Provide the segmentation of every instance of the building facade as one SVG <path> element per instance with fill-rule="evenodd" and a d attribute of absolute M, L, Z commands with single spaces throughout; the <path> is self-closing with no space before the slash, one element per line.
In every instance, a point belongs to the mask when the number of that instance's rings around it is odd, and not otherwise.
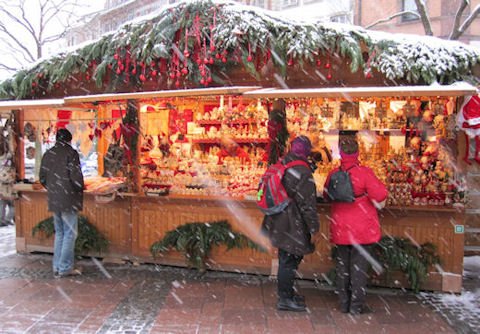
<path fill-rule="evenodd" d="M 416 5 L 414 0 L 354 0 L 354 24 L 370 29 L 388 32 L 392 33 L 425 34 L 423 26 L 419 18 L 410 14 L 406 14 L 394 17 L 390 20 L 382 22 L 381 21 L 403 11 L 416 11 Z M 429 15 L 434 36 L 448 40 L 454 23 L 456 13 L 460 4 L 461 0 L 426 0 L 427 12 Z M 480 47 L 480 17 L 477 17 L 475 20 L 460 38 L 460 41 Z M 462 17 L 462 23 L 476 6 L 480 5 L 480 0 L 471 0 Z"/>
<path fill-rule="evenodd" d="M 393 33 L 424 34 L 424 28 L 419 18 L 411 14 L 397 15 L 403 11 L 416 11 L 415 0 L 239 0 L 240 3 L 265 9 L 277 11 L 285 17 L 290 19 L 305 20 L 315 20 L 323 22 L 334 22 L 357 25 L 370 29 Z M 167 6 L 178 2 L 178 0 L 106 0 L 104 10 L 84 16 L 77 26 L 70 30 L 66 37 L 66 47 L 73 47 L 84 42 L 97 39 L 102 35 L 116 30 L 125 23 L 149 15 L 154 15 Z M 426 4 L 431 23 L 434 36 L 441 38 L 448 39 L 452 29 L 460 0 L 427 0 Z M 480 46 L 480 18 L 477 18 L 460 38 L 464 43 Z M 476 6 L 480 4 L 480 0 L 471 0 L 462 18 L 462 22 Z M 388 21 L 388 17 L 394 17 Z"/>

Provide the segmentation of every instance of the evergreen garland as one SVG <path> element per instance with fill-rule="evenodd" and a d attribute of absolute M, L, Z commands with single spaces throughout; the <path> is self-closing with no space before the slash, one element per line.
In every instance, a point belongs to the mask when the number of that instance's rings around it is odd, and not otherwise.
<path fill-rule="evenodd" d="M 161 12 L 157 17 L 133 24 L 126 24 L 121 29 L 75 51 L 57 55 L 16 73 L 13 77 L 0 83 L 0 98 L 16 99 L 39 98 L 50 94 L 63 87 L 83 88 L 91 81 L 102 92 L 117 91 L 117 87 L 127 85 L 132 90 L 141 90 L 146 81 L 156 82 L 160 87 L 187 88 L 206 86 L 213 83 L 224 85 L 225 75 L 230 69 L 241 66 L 255 78 L 260 79 L 263 66 L 272 61 L 276 72 L 285 78 L 288 73 L 288 66 L 297 64 L 301 68 L 306 64 L 313 65 L 322 57 L 333 58 L 342 56 L 342 61 L 349 62 L 351 72 L 376 70 L 391 80 L 407 80 L 415 84 L 450 83 L 460 80 L 478 83 L 479 79 L 472 74 L 472 67 L 480 62 L 480 53 L 457 42 L 446 48 L 448 41 L 438 42 L 434 39 L 405 40 L 401 42 L 369 32 L 359 27 L 319 23 L 295 23 L 256 8 L 241 6 L 233 2 L 217 3 L 210 0 L 200 0 L 179 3 Z M 369 62 L 365 63 L 362 53 L 364 49 L 368 50 Z"/>
<path fill-rule="evenodd" d="M 428 269 L 433 265 L 440 264 L 440 260 L 435 247 L 432 243 L 426 243 L 417 246 L 408 239 L 388 236 L 384 236 L 378 243 L 374 244 L 372 251 L 372 255 L 381 265 L 385 272 L 387 279 L 390 273 L 397 271 L 403 272 L 406 276 L 412 290 L 416 293 L 418 293 L 422 284 L 425 280 L 428 274 Z M 334 282 L 336 274 L 335 267 L 327 274 L 329 280 Z M 336 248 L 333 246 L 331 256 L 334 260 L 336 256 Z"/>
<path fill-rule="evenodd" d="M 405 273 L 410 284 L 411 289 L 418 292 L 428 273 L 428 269 L 433 265 L 441 263 L 435 247 L 432 243 L 425 243 L 421 245 L 415 245 L 408 239 L 384 236 L 379 243 L 375 244 L 373 252 L 377 258 L 386 270 L 387 274 L 392 271 L 399 270 Z"/>
<path fill-rule="evenodd" d="M 80 254 L 84 254 L 93 251 L 100 253 L 108 250 L 109 242 L 94 226 L 90 224 L 85 216 L 79 214 L 78 221 L 78 235 L 75 244 L 75 253 Z M 47 238 L 51 237 L 55 233 L 53 216 L 43 220 L 33 227 L 32 232 L 32 236 L 35 236 L 39 232 L 44 232 Z"/>
<path fill-rule="evenodd" d="M 242 234 L 233 231 L 226 220 L 203 223 L 197 222 L 189 223 L 179 226 L 174 230 L 167 232 L 163 239 L 156 242 L 150 247 L 150 251 L 153 257 L 157 257 L 162 253 L 168 252 L 171 248 L 183 253 L 188 264 L 196 268 L 201 271 L 205 271 L 207 267 L 206 262 L 210 254 L 212 247 L 224 244 L 228 250 L 235 248 L 242 248 L 247 247 L 262 250 L 260 247 Z"/>

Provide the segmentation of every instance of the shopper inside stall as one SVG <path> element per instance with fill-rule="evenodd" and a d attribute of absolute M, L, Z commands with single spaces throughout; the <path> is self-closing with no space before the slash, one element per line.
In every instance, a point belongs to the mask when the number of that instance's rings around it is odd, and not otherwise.
<path fill-rule="evenodd" d="M 230 136 L 222 137 L 220 144 L 222 149 L 217 153 L 218 159 L 219 157 L 218 163 L 221 164 L 226 157 L 235 157 L 245 162 L 250 162 L 250 158 L 247 152 L 245 152 Z"/>

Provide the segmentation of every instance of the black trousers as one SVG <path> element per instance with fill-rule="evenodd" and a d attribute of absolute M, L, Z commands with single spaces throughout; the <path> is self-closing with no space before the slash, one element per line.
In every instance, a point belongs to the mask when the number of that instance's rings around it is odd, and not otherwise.
<path fill-rule="evenodd" d="M 277 276 L 278 282 L 278 297 L 283 299 L 284 298 L 292 298 L 294 294 L 294 283 L 297 269 L 299 265 L 303 258 L 303 256 L 294 255 L 287 252 L 279 248 L 278 253 L 278 257 L 279 263 Z"/>
<path fill-rule="evenodd" d="M 368 273 L 369 263 L 363 253 L 364 252 L 370 253 L 372 244 L 367 245 L 337 245 L 335 258 L 336 262 L 336 284 L 341 308 L 347 311 L 350 309 L 357 310 L 361 309 L 365 303 L 366 295 L 366 288 L 368 277 Z"/>

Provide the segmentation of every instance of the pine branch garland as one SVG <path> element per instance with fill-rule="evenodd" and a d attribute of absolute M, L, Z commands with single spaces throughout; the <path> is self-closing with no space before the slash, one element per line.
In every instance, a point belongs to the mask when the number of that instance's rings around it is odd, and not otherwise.
<path fill-rule="evenodd" d="M 169 231 L 165 234 L 164 238 L 156 242 L 150 247 L 150 251 L 153 257 L 157 257 L 161 254 L 167 252 L 172 249 L 183 253 L 188 264 L 196 268 L 201 271 L 205 271 L 207 267 L 206 263 L 213 247 L 221 245 L 225 245 L 228 250 L 235 248 L 243 248 L 247 247 L 263 251 L 260 247 L 242 234 L 233 231 L 226 220 L 203 223 L 199 222 L 188 223 L 180 226 L 174 230 Z"/>
<path fill-rule="evenodd" d="M 104 252 L 108 250 L 109 242 L 94 226 L 90 224 L 85 216 L 79 214 L 78 221 L 78 235 L 75 244 L 75 253 L 80 254 L 88 253 L 92 251 L 100 253 Z M 51 237 L 55 233 L 53 216 L 52 216 L 43 220 L 33 227 L 32 232 L 32 236 L 35 236 L 38 232 L 44 232 L 47 238 Z"/>

